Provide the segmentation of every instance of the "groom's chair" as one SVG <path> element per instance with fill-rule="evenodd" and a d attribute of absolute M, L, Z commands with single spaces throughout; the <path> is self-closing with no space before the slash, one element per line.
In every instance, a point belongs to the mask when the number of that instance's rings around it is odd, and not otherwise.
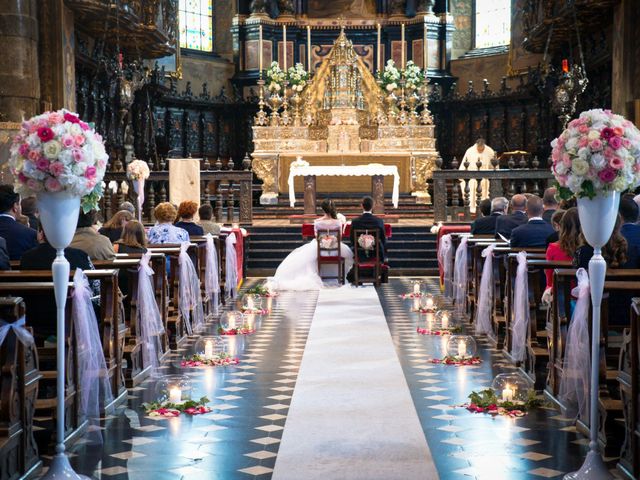
<path fill-rule="evenodd" d="M 380 286 L 382 273 L 383 269 L 388 268 L 382 261 L 380 254 L 380 248 L 379 243 L 380 239 L 378 230 L 364 230 L 358 229 L 353 232 L 353 238 L 355 238 L 354 253 L 353 278 L 355 287 L 365 283 L 372 283 L 376 286 Z"/>
<path fill-rule="evenodd" d="M 345 260 L 341 255 L 340 251 L 342 238 L 341 229 L 334 230 L 321 230 L 316 233 L 317 247 L 317 251 L 318 273 L 321 279 L 337 279 L 342 284 L 344 284 L 345 272 Z M 322 271 L 322 267 L 329 265 L 337 265 L 337 276 L 331 275 L 323 275 Z"/>

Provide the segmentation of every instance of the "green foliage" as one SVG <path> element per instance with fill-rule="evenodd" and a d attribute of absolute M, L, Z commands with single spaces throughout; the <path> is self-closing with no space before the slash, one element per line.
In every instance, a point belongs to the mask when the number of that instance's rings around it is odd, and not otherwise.
<path fill-rule="evenodd" d="M 185 411 L 186 409 L 198 407 L 206 404 L 210 402 L 210 401 L 205 395 L 198 400 L 188 400 L 184 402 L 177 404 L 169 402 L 153 402 L 143 403 L 142 406 L 147 413 L 156 410 L 163 408 L 177 410 L 181 412 Z"/>

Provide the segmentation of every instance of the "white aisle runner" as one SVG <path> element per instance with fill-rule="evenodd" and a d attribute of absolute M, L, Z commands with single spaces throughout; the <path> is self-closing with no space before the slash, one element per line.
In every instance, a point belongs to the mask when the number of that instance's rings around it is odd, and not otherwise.
<path fill-rule="evenodd" d="M 412 400 L 376 291 L 372 287 L 354 288 L 347 286 L 339 289 L 321 290 L 306 346 L 274 469 L 272 480 L 426 480 L 439 478 Z"/>

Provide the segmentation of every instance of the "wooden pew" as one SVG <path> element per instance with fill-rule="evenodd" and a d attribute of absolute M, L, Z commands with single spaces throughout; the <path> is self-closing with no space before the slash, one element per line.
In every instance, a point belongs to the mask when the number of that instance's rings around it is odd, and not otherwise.
<path fill-rule="evenodd" d="M 617 466 L 618 471 L 627 478 L 632 479 L 640 478 L 640 403 L 638 399 L 640 395 L 640 298 L 634 298 L 631 307 L 631 320 L 630 331 L 626 332 L 620 354 L 618 379 L 623 406 L 624 424 L 624 439 L 621 449 L 619 462 Z M 640 295 L 638 284 L 631 285 Z"/>
<path fill-rule="evenodd" d="M 41 376 L 38 366 L 38 357 L 36 345 L 24 346 L 17 338 L 14 332 L 10 329 L 0 349 L 0 459 L 0 479 L 31 478 L 40 468 L 42 464 L 38 454 L 38 447 L 34 439 L 33 423 L 38 387 Z M 12 324 L 24 315 L 24 304 L 21 297 L 0 297 L 0 319 Z"/>

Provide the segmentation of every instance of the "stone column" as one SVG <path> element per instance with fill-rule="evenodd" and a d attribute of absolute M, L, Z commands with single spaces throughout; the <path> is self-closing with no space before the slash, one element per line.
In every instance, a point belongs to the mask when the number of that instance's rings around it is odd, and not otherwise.
<path fill-rule="evenodd" d="M 24 118 L 28 118 L 39 112 L 40 90 L 38 60 L 38 41 L 37 0 L 0 0 L 0 42 L 2 49 L 0 56 L 0 121 L 20 122 Z"/>
<path fill-rule="evenodd" d="M 613 111 L 635 121 L 636 125 L 640 126 L 640 105 L 635 101 L 640 100 L 640 46 L 637 41 L 637 19 L 640 15 L 640 3 L 636 0 L 621 0 L 614 9 L 614 19 L 612 57 L 612 107 Z"/>

